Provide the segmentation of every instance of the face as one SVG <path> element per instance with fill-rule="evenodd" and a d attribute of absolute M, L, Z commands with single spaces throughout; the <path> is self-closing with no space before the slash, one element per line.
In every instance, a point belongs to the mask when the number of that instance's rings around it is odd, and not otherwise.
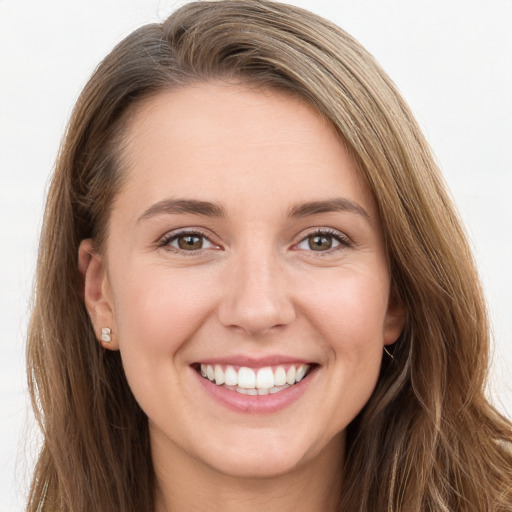
<path fill-rule="evenodd" d="M 402 328 L 402 314 L 390 299 L 390 279 L 380 223 L 372 197 L 340 140 L 315 110 L 298 99 L 275 92 L 249 90 L 237 85 L 211 83 L 165 92 L 140 104 L 128 128 L 125 161 L 126 183 L 114 202 L 105 254 L 93 256 L 82 268 L 86 277 L 86 300 L 97 333 L 104 326 L 112 327 L 111 349 L 120 350 L 129 385 L 149 420 L 154 457 L 177 456 L 231 476 L 273 476 L 313 464 L 329 453 L 341 454 L 345 430 L 370 397 L 377 381 L 384 344 L 394 343 Z"/>

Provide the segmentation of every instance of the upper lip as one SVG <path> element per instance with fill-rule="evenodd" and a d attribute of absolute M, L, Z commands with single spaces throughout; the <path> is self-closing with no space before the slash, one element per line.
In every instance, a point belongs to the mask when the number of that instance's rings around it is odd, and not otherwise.
<path fill-rule="evenodd" d="M 215 364 L 222 365 L 242 366 L 256 368 L 271 366 L 275 366 L 287 364 L 313 364 L 312 361 L 293 356 L 279 355 L 269 355 L 256 357 L 241 354 L 239 355 L 226 356 L 200 359 L 196 363 L 215 365 Z"/>

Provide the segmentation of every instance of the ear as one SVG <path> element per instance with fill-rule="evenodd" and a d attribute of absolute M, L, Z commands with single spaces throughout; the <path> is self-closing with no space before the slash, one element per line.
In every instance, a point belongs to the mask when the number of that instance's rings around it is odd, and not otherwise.
<path fill-rule="evenodd" d="M 116 336 L 117 328 L 115 320 L 115 312 L 112 299 L 110 286 L 104 260 L 101 255 L 94 250 L 92 239 L 85 239 L 79 244 L 78 265 L 83 281 L 83 296 L 85 304 L 91 320 L 96 337 L 105 349 L 115 350 L 119 349 L 118 341 Z M 110 328 L 110 342 L 105 342 L 102 338 L 102 328 Z"/>
<path fill-rule="evenodd" d="M 405 306 L 399 297 L 394 287 L 393 286 L 390 295 L 384 325 L 383 340 L 385 345 L 390 345 L 396 342 L 398 338 L 404 329 L 407 315 L 407 312 Z"/>

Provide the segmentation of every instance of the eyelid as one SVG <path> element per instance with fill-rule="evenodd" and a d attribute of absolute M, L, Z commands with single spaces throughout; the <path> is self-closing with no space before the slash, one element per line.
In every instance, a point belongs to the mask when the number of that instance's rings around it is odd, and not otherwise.
<path fill-rule="evenodd" d="M 351 247 L 353 244 L 352 240 L 344 233 L 333 228 L 328 228 L 323 227 L 319 228 L 313 228 L 307 232 L 301 234 L 297 242 L 293 244 L 292 249 L 297 250 L 303 250 L 307 252 L 314 252 L 318 255 L 330 253 L 340 249 Z M 163 248 L 168 247 L 177 252 L 195 254 L 213 248 L 210 247 L 187 251 L 182 249 L 170 246 L 169 243 L 180 236 L 189 235 L 193 235 L 201 237 L 208 241 L 217 250 L 222 249 L 219 243 L 214 241 L 212 236 L 205 233 L 201 228 L 189 227 L 185 228 L 179 228 L 168 232 L 157 240 L 157 246 Z M 316 235 L 331 236 L 340 244 L 325 251 L 318 251 L 299 249 L 296 247 L 308 238 Z"/>
<path fill-rule="evenodd" d="M 209 250 L 213 248 L 218 249 L 222 249 L 220 245 L 212 240 L 212 236 L 207 234 L 199 228 L 181 228 L 167 232 L 166 234 L 159 238 L 157 243 L 158 247 L 182 253 L 187 253 L 191 255 L 196 254 L 205 250 Z M 168 244 L 181 236 L 187 236 L 185 235 L 202 237 L 210 243 L 213 247 L 210 247 L 187 251 L 170 245 Z"/>
<path fill-rule="evenodd" d="M 294 244 L 292 248 L 296 250 L 302 250 L 309 252 L 316 253 L 316 255 L 319 255 L 331 253 L 341 249 L 352 247 L 353 243 L 351 239 L 344 233 L 340 231 L 333 228 L 325 228 L 314 228 L 310 231 L 301 234 L 300 239 Z M 332 248 L 325 251 L 317 251 L 302 249 L 298 249 L 297 246 L 306 240 L 310 237 L 315 235 L 326 236 L 330 236 L 334 238 L 339 244 L 338 246 Z"/>

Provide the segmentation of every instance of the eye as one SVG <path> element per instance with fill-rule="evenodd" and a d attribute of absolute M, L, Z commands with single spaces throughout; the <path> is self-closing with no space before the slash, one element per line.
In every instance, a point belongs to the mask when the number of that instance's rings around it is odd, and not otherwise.
<path fill-rule="evenodd" d="M 177 233 L 171 234 L 163 238 L 160 245 L 165 248 L 171 248 L 180 251 L 192 252 L 212 248 L 218 248 L 204 235 L 202 233 L 189 231 L 185 231 Z"/>
<path fill-rule="evenodd" d="M 340 232 L 332 230 L 318 230 L 300 241 L 296 246 L 297 249 L 319 252 L 325 252 L 339 248 L 343 246 L 345 247 L 350 245 L 348 238 Z"/>

